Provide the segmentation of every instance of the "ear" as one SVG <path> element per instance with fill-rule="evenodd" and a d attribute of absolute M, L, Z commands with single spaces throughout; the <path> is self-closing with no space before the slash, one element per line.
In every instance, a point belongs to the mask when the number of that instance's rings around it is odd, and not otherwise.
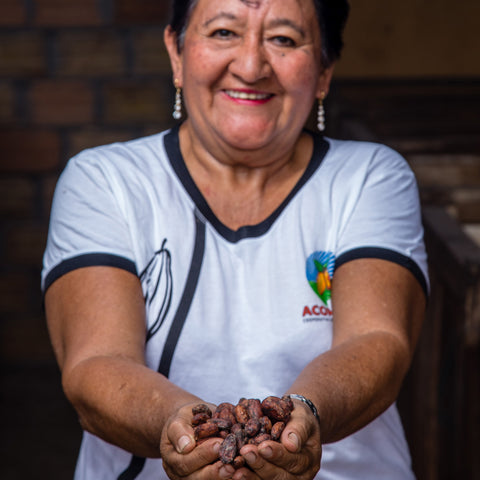
<path fill-rule="evenodd" d="M 181 87 L 183 86 L 183 69 L 182 56 L 181 52 L 179 52 L 177 44 L 177 36 L 170 26 L 167 26 L 164 32 L 164 41 L 170 60 L 172 70 L 173 74 L 173 78 L 178 80 L 178 86 Z"/>
<path fill-rule="evenodd" d="M 334 63 L 327 68 L 324 69 L 321 73 L 318 80 L 316 95 L 317 98 L 326 97 L 329 91 L 330 85 L 332 79 L 334 68 Z"/>

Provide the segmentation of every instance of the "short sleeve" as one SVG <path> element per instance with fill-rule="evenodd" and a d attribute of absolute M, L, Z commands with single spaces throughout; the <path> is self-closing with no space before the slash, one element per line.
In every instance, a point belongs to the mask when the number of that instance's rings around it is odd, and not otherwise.
<path fill-rule="evenodd" d="M 345 218 L 338 244 L 337 267 L 352 259 L 369 257 L 390 260 L 409 268 L 427 293 L 428 289 L 427 258 L 424 244 L 420 202 L 415 176 L 405 159 L 395 151 L 383 145 L 366 144 L 355 153 L 360 165 L 353 166 L 359 174 L 352 182 L 350 190 L 351 199 L 349 213 Z"/>
<path fill-rule="evenodd" d="M 108 159 L 92 149 L 86 151 L 71 159 L 57 182 L 51 212 L 47 245 L 44 255 L 42 275 L 42 290 L 44 291 L 58 278 L 69 271 L 83 266 L 100 265 L 110 265 L 136 272 L 132 251 L 128 225 L 119 205 L 118 190 L 115 186 L 115 170 L 109 167 Z"/>

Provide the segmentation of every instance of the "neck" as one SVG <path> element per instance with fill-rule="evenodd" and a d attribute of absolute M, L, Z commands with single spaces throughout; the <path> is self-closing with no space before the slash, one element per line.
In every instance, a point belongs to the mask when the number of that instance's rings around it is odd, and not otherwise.
<path fill-rule="evenodd" d="M 302 134 L 293 145 L 276 147 L 274 151 L 267 148 L 252 151 L 240 150 L 219 146 L 207 148 L 201 140 L 196 137 L 185 121 L 180 130 L 180 146 L 185 163 L 194 181 L 212 210 L 220 221 L 230 228 L 235 229 L 245 225 L 254 225 L 266 219 L 285 199 L 301 177 L 309 162 L 313 151 L 313 142 L 310 136 Z"/>

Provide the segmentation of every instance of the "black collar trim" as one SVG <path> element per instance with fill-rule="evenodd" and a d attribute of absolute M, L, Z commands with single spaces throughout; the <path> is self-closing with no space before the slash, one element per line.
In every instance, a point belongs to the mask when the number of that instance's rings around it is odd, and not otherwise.
<path fill-rule="evenodd" d="M 186 166 L 180 149 L 179 140 L 179 126 L 175 126 L 164 136 L 164 145 L 171 164 L 178 177 L 194 202 L 198 209 L 204 217 L 217 231 L 222 236 L 231 243 L 235 243 L 243 239 L 262 236 L 269 230 L 276 220 L 301 188 L 308 181 L 318 168 L 322 162 L 329 148 L 329 144 L 323 137 L 310 133 L 314 140 L 314 147 L 312 157 L 304 173 L 290 193 L 274 212 L 267 218 L 263 221 L 255 225 L 242 226 L 237 230 L 233 230 L 226 226 L 216 217 L 193 180 Z"/>

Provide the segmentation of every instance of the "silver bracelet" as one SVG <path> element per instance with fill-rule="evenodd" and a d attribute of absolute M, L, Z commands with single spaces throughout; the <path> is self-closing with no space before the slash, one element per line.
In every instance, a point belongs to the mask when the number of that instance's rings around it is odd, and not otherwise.
<path fill-rule="evenodd" d="M 288 396 L 292 399 L 296 399 L 299 400 L 308 406 L 311 411 L 319 423 L 320 423 L 320 418 L 318 414 L 318 412 L 315 406 L 312 401 L 301 395 L 297 394 L 291 394 Z"/>

